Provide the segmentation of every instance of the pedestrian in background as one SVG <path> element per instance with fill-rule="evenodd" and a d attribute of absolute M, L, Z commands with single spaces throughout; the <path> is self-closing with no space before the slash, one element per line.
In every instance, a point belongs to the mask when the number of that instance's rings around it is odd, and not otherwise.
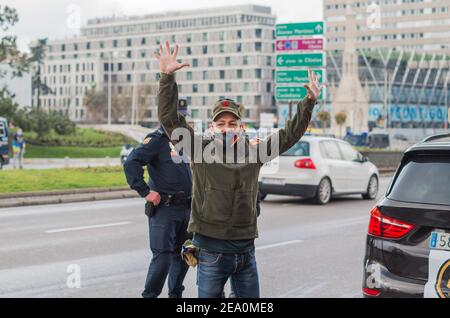
<path fill-rule="evenodd" d="M 23 134 L 23 131 L 20 127 L 15 134 L 13 140 L 12 144 L 13 156 L 13 168 L 15 169 L 17 165 L 20 169 L 23 169 L 23 161 L 26 145 Z"/>

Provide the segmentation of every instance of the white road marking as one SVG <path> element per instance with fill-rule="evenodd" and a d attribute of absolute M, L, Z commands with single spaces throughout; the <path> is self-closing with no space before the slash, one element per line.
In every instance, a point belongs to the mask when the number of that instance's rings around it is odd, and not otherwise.
<path fill-rule="evenodd" d="M 303 242 L 302 240 L 293 240 L 291 241 L 282 242 L 274 244 L 273 244 L 257 247 L 256 246 L 256 250 L 262 250 L 277 247 L 293 244 L 295 244 Z"/>
<path fill-rule="evenodd" d="M 102 228 L 109 227 L 132 224 L 131 223 L 133 222 L 120 222 L 116 223 L 102 224 L 86 226 L 78 227 L 66 228 L 50 230 L 45 231 L 47 234 L 64 232 L 75 231 L 90 229 Z"/>
<path fill-rule="evenodd" d="M 324 288 L 328 283 L 326 282 L 320 282 L 315 285 L 311 287 L 308 288 L 304 286 L 300 286 L 289 291 L 278 297 L 282 298 L 303 298 L 310 294 L 314 293 L 316 291 Z M 301 291 L 301 293 L 297 294 L 295 294 L 299 291 Z"/>

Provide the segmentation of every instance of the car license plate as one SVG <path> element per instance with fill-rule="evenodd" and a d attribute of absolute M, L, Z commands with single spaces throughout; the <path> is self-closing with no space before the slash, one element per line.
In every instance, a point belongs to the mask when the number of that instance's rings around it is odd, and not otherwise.
<path fill-rule="evenodd" d="M 284 185 L 285 183 L 284 179 L 276 178 L 263 178 L 263 183 L 267 184 Z"/>
<path fill-rule="evenodd" d="M 432 249 L 441 250 L 445 250 L 450 251 L 450 233 L 432 232 L 430 240 L 430 248 Z"/>

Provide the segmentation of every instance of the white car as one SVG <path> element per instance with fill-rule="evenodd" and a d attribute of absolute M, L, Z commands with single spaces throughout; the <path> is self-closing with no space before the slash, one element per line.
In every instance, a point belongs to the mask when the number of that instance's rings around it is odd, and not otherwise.
<path fill-rule="evenodd" d="M 333 196 L 353 194 L 362 194 L 362 198 L 372 200 L 376 198 L 378 192 L 379 174 L 377 167 L 348 143 L 339 139 L 319 136 L 303 136 L 299 142 L 278 158 L 266 164 L 262 167 L 259 179 L 259 190 L 263 200 L 267 194 L 290 195 L 308 198 L 314 198 L 318 204 L 327 204 Z"/>

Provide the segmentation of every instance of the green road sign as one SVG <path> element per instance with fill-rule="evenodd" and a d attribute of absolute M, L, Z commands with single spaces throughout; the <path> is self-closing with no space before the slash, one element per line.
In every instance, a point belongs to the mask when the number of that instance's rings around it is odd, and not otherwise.
<path fill-rule="evenodd" d="M 286 101 L 290 100 L 294 101 L 298 101 L 304 99 L 307 94 L 307 89 L 301 86 L 294 87 L 284 86 L 277 86 L 276 89 L 276 98 L 278 101 L 282 101 L 282 100 Z M 322 92 L 319 98 L 320 100 L 322 97 Z"/>
<path fill-rule="evenodd" d="M 291 83 L 302 84 L 307 83 L 309 82 L 308 77 L 308 71 L 306 70 L 293 70 L 283 71 L 277 70 L 275 75 L 276 83 Z M 323 81 L 323 70 L 313 70 L 321 84 Z"/>
<path fill-rule="evenodd" d="M 322 53 L 310 53 L 308 54 L 281 54 L 276 56 L 276 66 L 279 67 L 322 67 L 324 63 L 324 57 Z"/>
<path fill-rule="evenodd" d="M 320 35 L 324 35 L 324 24 L 321 20 L 321 22 L 296 23 L 280 24 L 276 24 L 276 37 L 297 36 L 303 36 Z"/>

